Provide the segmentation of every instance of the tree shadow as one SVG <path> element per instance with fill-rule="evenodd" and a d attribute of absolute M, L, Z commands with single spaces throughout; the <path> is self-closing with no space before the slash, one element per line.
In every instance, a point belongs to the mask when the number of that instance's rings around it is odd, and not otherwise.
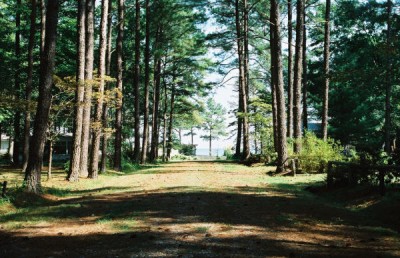
<path fill-rule="evenodd" d="M 44 203 L 38 203 L 26 213 L 15 213 L 1 216 L 0 222 L 16 222 L 39 221 L 44 218 L 50 221 L 82 221 L 94 224 L 104 221 L 109 222 L 132 220 L 137 221 L 151 221 L 149 227 L 139 227 L 128 225 L 121 231 L 125 233 L 93 233 L 81 235 L 66 235 L 62 232 L 55 236 L 51 235 L 47 236 L 37 235 L 26 237 L 23 229 L 10 232 L 0 231 L 0 257 L 32 257 L 36 256 L 71 257 L 157 257 L 161 256 L 180 257 L 224 257 L 305 256 L 315 257 L 328 256 L 367 257 L 376 256 L 395 257 L 398 245 L 383 243 L 384 237 L 392 236 L 387 231 L 377 232 L 367 227 L 382 227 L 379 222 L 367 222 L 360 215 L 341 208 L 325 204 L 322 200 L 300 197 L 296 193 L 271 191 L 262 187 L 242 187 L 206 190 L 195 187 L 172 187 L 149 191 L 133 191 L 96 196 L 88 196 Z M 209 225 L 222 228 L 215 233 L 197 225 Z M 37 226 L 33 224 L 30 229 L 35 230 Z"/>

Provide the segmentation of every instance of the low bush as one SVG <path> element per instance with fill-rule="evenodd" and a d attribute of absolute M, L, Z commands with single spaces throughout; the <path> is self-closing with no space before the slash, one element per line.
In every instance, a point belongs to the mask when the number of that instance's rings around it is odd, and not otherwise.
<path fill-rule="evenodd" d="M 141 166 L 140 165 L 136 163 L 132 163 L 127 161 L 123 161 L 122 164 L 122 172 L 126 173 L 133 172 L 139 170 Z"/>
<path fill-rule="evenodd" d="M 342 154 L 343 148 L 340 143 L 329 138 L 326 142 L 317 137 L 314 133 L 310 132 L 306 132 L 302 140 L 302 149 L 300 153 L 297 157 L 299 158 L 302 170 L 306 172 L 326 172 L 327 168 L 328 161 L 341 161 L 345 158 Z"/>

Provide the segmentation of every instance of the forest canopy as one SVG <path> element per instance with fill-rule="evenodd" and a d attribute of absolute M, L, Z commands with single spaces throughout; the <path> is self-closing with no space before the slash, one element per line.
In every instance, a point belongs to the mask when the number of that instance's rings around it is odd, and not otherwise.
<path fill-rule="evenodd" d="M 73 182 L 82 177 L 95 179 L 108 169 L 120 171 L 125 163 L 140 164 L 172 160 L 174 149 L 191 154 L 195 148 L 194 136 L 198 135 L 209 142 L 211 154 L 212 141 L 221 137 L 229 139 L 233 148 L 226 151 L 235 159 L 243 162 L 260 155 L 275 164 L 278 172 L 286 171 L 290 157 L 306 157 L 319 154 L 302 147 L 314 135 L 331 146 L 332 155 L 323 159 L 339 160 L 336 154 L 345 148 L 357 151 L 357 157 L 367 154 L 378 158 L 385 152 L 390 164 L 397 164 L 399 155 L 396 142 L 400 132 L 400 40 L 400 1 L 318 0 L 279 1 L 275 0 L 114 0 L 54 0 L 6 0 L 0 3 L 0 135 L 13 143 L 13 151 L 7 150 L 8 160 L 25 172 L 27 191 L 40 192 L 42 164 L 50 161 L 61 137 L 72 137 L 68 148 L 67 180 Z M 234 85 L 234 99 L 228 111 L 231 117 L 229 125 L 223 108 L 212 100 L 217 88 L 225 87 L 226 83 Z M 181 141 L 186 135 L 192 139 L 188 144 Z M 222 79 L 213 82 L 210 77 Z"/>

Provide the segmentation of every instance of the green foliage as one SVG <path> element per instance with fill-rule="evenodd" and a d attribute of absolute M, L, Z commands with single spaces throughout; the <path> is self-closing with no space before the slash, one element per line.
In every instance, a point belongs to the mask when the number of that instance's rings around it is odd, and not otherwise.
<path fill-rule="evenodd" d="M 225 117 L 226 111 L 221 104 L 217 103 L 210 97 L 207 101 L 207 106 L 206 110 L 202 113 L 204 122 L 202 125 L 202 129 L 207 133 L 203 135 L 202 134 L 201 138 L 211 142 L 213 140 L 217 140 L 222 136 L 226 136 Z"/>
<path fill-rule="evenodd" d="M 70 160 L 69 160 L 65 162 L 63 166 L 65 172 L 68 173 L 70 168 Z"/>
<path fill-rule="evenodd" d="M 187 144 L 183 144 L 182 143 L 181 148 L 179 152 L 184 155 L 189 156 L 194 156 L 196 153 L 196 147 L 195 145 Z"/>
<path fill-rule="evenodd" d="M 197 160 L 197 158 L 193 156 L 189 156 L 181 154 L 178 154 L 173 156 L 172 155 L 171 160 L 180 161 L 193 160 Z"/>
<path fill-rule="evenodd" d="M 344 144 L 350 144 L 356 146 L 359 151 L 375 152 L 382 147 L 384 131 L 385 111 L 384 107 L 387 83 L 392 83 L 392 99 L 399 99 L 399 74 L 400 47 L 398 39 L 400 32 L 400 27 L 398 11 L 399 1 L 391 1 L 394 5 L 391 16 L 392 28 L 392 43 L 388 45 L 387 36 L 387 1 L 367 1 L 347 0 L 335 2 L 332 7 L 332 22 L 333 28 L 331 38 L 332 57 L 331 62 L 331 77 L 329 103 L 329 135 L 339 140 Z M 316 9 L 314 20 L 316 26 L 309 26 L 309 35 L 312 47 L 308 54 L 309 58 L 308 84 L 310 104 L 317 112 L 317 116 L 321 115 L 322 111 L 323 83 L 324 79 L 323 64 L 323 22 L 317 22 L 324 18 L 324 5 Z M 392 114 L 393 128 L 391 132 L 393 136 L 397 134 L 395 128 L 400 125 L 399 106 L 394 104 L 392 108 Z M 388 81 L 388 61 L 392 62 L 392 68 L 390 75 L 391 82 Z"/>
<path fill-rule="evenodd" d="M 141 166 L 139 164 L 126 161 L 127 160 L 123 160 L 122 163 L 122 171 L 125 173 L 129 173 L 134 172 L 140 170 Z"/>
<path fill-rule="evenodd" d="M 300 159 L 302 170 L 308 173 L 313 172 L 322 172 L 326 171 L 327 165 L 329 161 L 340 161 L 344 158 L 342 154 L 343 148 L 340 143 L 330 138 L 326 142 L 316 136 L 314 133 L 306 131 L 305 135 L 302 139 L 302 149 L 298 157 Z"/>
<path fill-rule="evenodd" d="M 227 160 L 233 160 L 234 153 L 233 152 L 231 148 L 225 148 L 224 151 L 223 156 L 225 156 Z"/>
<path fill-rule="evenodd" d="M 270 102 L 271 101 L 269 97 L 266 97 L 270 94 L 260 91 L 260 97 L 255 97 L 250 100 L 249 111 L 250 109 L 249 115 L 248 113 L 249 121 L 255 129 L 252 133 L 253 138 L 258 141 L 262 142 L 262 146 L 261 153 L 271 157 L 271 158 L 275 158 L 276 156 L 273 139 L 272 109 Z"/>

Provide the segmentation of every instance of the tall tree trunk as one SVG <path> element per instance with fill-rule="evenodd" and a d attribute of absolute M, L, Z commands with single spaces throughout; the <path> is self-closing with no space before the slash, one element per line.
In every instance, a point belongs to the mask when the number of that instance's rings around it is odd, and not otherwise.
<path fill-rule="evenodd" d="M 242 115 L 243 111 L 243 93 L 242 88 L 244 87 L 243 83 L 242 64 L 242 47 L 241 28 L 240 19 L 241 21 L 240 13 L 239 0 L 235 0 L 235 18 L 236 36 L 238 56 L 238 62 L 239 76 L 238 87 L 239 85 L 238 92 L 239 99 L 238 104 L 238 111 L 239 115 L 238 116 L 237 131 L 236 148 L 235 155 L 238 159 L 241 155 L 242 132 L 243 126 L 243 119 Z"/>
<path fill-rule="evenodd" d="M 288 108 L 287 106 L 288 114 L 288 121 L 287 136 L 290 138 L 294 137 L 293 136 L 293 52 L 292 41 L 293 37 L 292 20 L 292 4 L 291 0 L 288 0 Z"/>
<path fill-rule="evenodd" d="M 328 112 L 329 104 L 328 106 L 329 98 L 329 85 L 330 81 L 329 78 L 330 70 L 329 66 L 330 52 L 330 12 L 331 0 L 326 0 L 325 20 L 324 45 L 324 86 L 323 103 L 322 108 L 323 106 L 322 117 L 322 135 L 324 140 L 326 141 L 327 140 L 328 132 Z"/>
<path fill-rule="evenodd" d="M 278 149 L 278 134 L 277 127 L 278 129 L 277 106 L 276 89 L 277 85 L 276 76 L 273 76 L 277 73 L 275 72 L 276 68 L 276 64 L 272 58 L 271 57 L 270 63 L 271 61 L 271 88 L 272 110 L 272 115 L 273 133 L 273 137 L 274 149 L 277 153 Z M 272 43 L 276 41 L 275 36 L 276 36 L 274 32 L 271 28 L 272 24 L 272 19 L 270 22 L 270 47 L 271 53 L 275 53 L 276 52 L 275 48 L 276 46 Z"/>
<path fill-rule="evenodd" d="M 164 98 L 163 103 L 164 101 L 163 120 L 163 140 L 162 157 L 162 161 L 165 162 L 167 158 L 166 152 L 167 136 L 167 108 L 168 104 L 167 97 L 167 88 L 165 80 L 163 80 L 164 88 L 164 93 L 163 91 Z"/>
<path fill-rule="evenodd" d="M 286 124 L 286 118 L 283 76 L 281 46 L 280 19 L 279 5 L 277 0 L 271 0 L 271 15 L 270 13 L 271 20 L 270 27 L 271 25 L 271 30 L 274 36 L 273 41 L 270 42 L 275 46 L 273 47 L 274 51 L 270 53 L 274 64 L 274 70 L 272 76 L 275 77 L 274 82 L 275 80 L 277 115 L 277 134 L 278 138 L 277 151 L 278 155 L 277 166 L 277 173 L 284 171 L 284 167 L 287 157 Z"/>
<path fill-rule="evenodd" d="M 20 45 L 21 37 L 21 9 L 22 7 L 21 0 L 17 0 L 16 5 L 16 18 L 15 23 L 16 27 L 15 42 L 15 52 L 16 62 L 14 79 L 15 81 L 14 83 L 15 97 L 17 101 L 20 97 L 20 73 L 21 65 L 20 67 L 21 49 L 21 43 Z M 14 137 L 13 160 L 13 165 L 18 167 L 20 164 L 19 160 L 20 152 L 20 145 L 21 135 L 20 128 L 21 112 L 17 109 L 14 116 Z"/>
<path fill-rule="evenodd" d="M 41 56 L 44 50 L 45 40 L 46 18 L 46 5 L 45 1 L 47 0 L 40 0 L 40 10 L 41 14 L 40 27 L 41 27 L 40 32 L 40 54 Z"/>
<path fill-rule="evenodd" d="M 85 87 L 84 89 L 85 79 L 85 34 L 86 0 L 78 0 L 78 35 L 77 58 L 77 73 L 76 78 L 75 101 L 75 111 L 73 137 L 73 141 L 71 157 L 70 162 L 70 167 L 67 179 L 72 182 L 79 180 L 80 168 L 81 149 L 82 135 L 83 111 L 84 101 L 84 95 Z"/>
<path fill-rule="evenodd" d="M 244 160 L 248 158 L 250 154 L 249 137 L 249 132 L 247 112 L 246 76 L 245 69 L 245 63 L 246 61 L 244 55 L 244 45 L 242 31 L 240 11 L 239 0 L 235 0 L 235 17 L 236 31 L 238 54 L 239 70 L 239 111 L 243 117 L 241 118 L 243 129 L 243 151 L 241 159 Z M 239 137 L 239 131 L 240 131 L 238 126 L 238 139 Z M 238 150 L 238 144 L 237 146 L 237 152 Z M 239 127 L 240 122 L 238 122 Z M 241 111 L 240 109 L 241 105 Z"/>
<path fill-rule="evenodd" d="M 248 46 L 248 19 L 247 0 L 243 0 L 244 8 L 243 36 L 243 50 L 242 54 L 243 62 L 242 70 L 243 68 L 242 77 L 243 82 L 242 86 L 243 110 L 244 115 L 243 120 L 243 153 L 242 160 L 247 160 L 250 156 L 250 135 L 249 130 L 248 107 L 248 102 L 249 84 L 248 86 L 249 79 Z"/>
<path fill-rule="evenodd" d="M 391 50 L 392 46 L 391 39 L 392 24 L 391 20 L 392 6 L 392 0 L 387 0 L 387 33 L 386 38 L 387 50 L 387 54 L 386 81 L 386 85 L 385 108 L 385 151 L 388 155 L 392 152 L 391 145 L 391 129 L 392 125 L 391 120 L 391 106 L 392 84 L 392 79 L 391 81 L 392 73 Z"/>
<path fill-rule="evenodd" d="M 135 27 L 135 54 L 134 77 L 134 129 L 135 127 L 134 134 L 135 143 L 134 148 L 134 154 L 133 160 L 138 163 L 140 160 L 140 1 L 136 0 L 136 4 Z"/>
<path fill-rule="evenodd" d="M 211 158 L 212 154 L 212 130 L 210 127 L 209 134 L 209 155 Z"/>
<path fill-rule="evenodd" d="M 147 152 L 149 133 L 149 93 L 150 71 L 150 16 L 150 11 L 149 0 L 146 0 L 145 4 L 146 12 L 146 23 L 145 28 L 146 32 L 145 41 L 145 51 L 144 56 L 145 60 L 145 87 L 144 92 L 145 96 L 144 101 L 144 116 L 143 135 L 142 152 L 141 159 L 141 163 L 145 163 L 147 159 Z"/>
<path fill-rule="evenodd" d="M 52 168 L 53 152 L 53 139 L 50 139 L 49 142 L 49 150 L 48 165 L 47 180 L 50 180 L 52 177 Z"/>
<path fill-rule="evenodd" d="M 241 153 L 242 134 L 243 124 L 243 120 L 241 116 L 238 116 L 237 119 L 237 135 L 236 142 L 235 155 L 238 159 L 240 157 Z M 242 106 L 242 100 L 241 93 L 240 89 L 241 87 L 239 84 L 239 98 L 238 113 L 240 112 L 241 114 Z M 240 82 L 238 83 L 240 84 Z"/>
<path fill-rule="evenodd" d="M 106 61 L 107 39 L 107 32 L 108 10 L 108 0 L 102 0 L 102 9 L 100 31 L 100 37 L 99 60 L 99 64 L 98 75 L 100 79 L 100 83 L 98 91 L 99 96 L 97 102 L 95 114 L 95 125 L 93 129 L 92 145 L 91 152 L 91 157 L 89 171 L 89 178 L 96 179 L 98 176 L 100 142 L 101 138 L 102 130 L 102 114 L 104 99 L 104 92 L 105 82 L 104 77 L 106 73 L 105 69 Z"/>
<path fill-rule="evenodd" d="M 168 131 L 167 154 L 167 161 L 171 159 L 171 154 L 173 143 L 172 135 L 173 127 L 173 119 L 175 103 L 175 85 L 173 84 L 172 87 L 171 91 L 170 106 L 170 110 L 168 127 Z M 172 80 L 173 83 L 174 83 L 175 79 L 174 77 Z"/>
<path fill-rule="evenodd" d="M 115 135 L 114 152 L 115 150 L 114 157 L 114 169 L 120 171 L 122 168 L 121 160 L 122 158 L 122 122 L 123 100 L 123 54 L 123 48 L 124 26 L 124 20 L 125 0 L 118 0 L 118 26 L 117 45 L 116 49 L 117 59 L 117 88 L 119 93 L 118 105 L 116 110 L 115 127 L 116 132 Z"/>
<path fill-rule="evenodd" d="M 42 168 L 44 147 L 46 140 L 46 134 L 48 126 L 49 114 L 51 102 L 51 90 L 53 83 L 53 75 L 55 60 L 55 54 L 57 30 L 59 4 L 58 0 L 48 1 L 47 9 L 45 47 L 41 57 L 39 95 L 35 119 L 33 135 L 29 151 L 28 165 L 25 174 L 25 178 L 26 190 L 29 192 L 39 193 L 41 190 L 41 172 Z"/>
<path fill-rule="evenodd" d="M 30 31 L 28 47 L 28 65 L 27 78 L 26 91 L 25 96 L 27 104 L 25 108 L 24 135 L 23 154 L 23 158 L 22 169 L 24 173 L 28 162 L 29 150 L 30 132 L 31 122 L 30 109 L 29 109 L 32 96 L 33 66 L 33 51 L 35 42 L 36 8 L 36 0 L 32 0 L 31 3 L 30 26 Z"/>
<path fill-rule="evenodd" d="M 111 76 L 111 72 L 112 42 L 112 1 L 109 1 L 109 8 L 108 19 L 107 41 L 106 64 L 106 75 Z M 107 164 L 108 138 L 108 133 L 104 133 L 102 138 L 101 151 L 102 155 L 101 156 L 100 169 L 100 173 L 105 173 L 106 171 Z M 102 125 L 104 129 L 108 128 L 108 104 L 106 100 L 103 105 L 102 121 Z M 108 91 L 109 88 L 109 83 L 106 83 L 106 87 Z"/>
<path fill-rule="evenodd" d="M 303 88 L 303 115 L 302 113 L 303 123 L 302 121 L 304 131 L 309 129 L 308 128 L 308 108 L 307 101 L 308 91 L 307 64 L 307 54 L 306 56 L 307 50 L 306 52 L 307 44 L 307 39 L 306 18 L 306 10 L 304 7 L 303 21 L 304 19 L 303 32 L 303 58 L 302 62 L 303 70 L 302 82 Z"/>
<path fill-rule="evenodd" d="M 303 17 L 304 13 L 304 0 L 298 0 L 297 3 L 296 33 L 295 61 L 294 68 L 294 108 L 293 112 L 294 120 L 294 136 L 295 140 L 294 145 L 294 152 L 298 154 L 301 150 L 302 126 L 302 112 L 301 97 L 302 99 L 301 89 L 303 69 L 302 63 L 303 57 L 303 31 L 304 21 Z"/>
<path fill-rule="evenodd" d="M 152 137 L 151 142 L 150 161 L 155 161 L 158 155 L 159 132 L 158 127 L 158 119 L 160 95 L 161 71 L 161 60 L 157 57 L 154 58 L 155 65 L 154 74 L 154 81 L 153 102 L 152 124 Z M 157 38 L 156 36 L 156 42 L 157 40 L 158 36 Z"/>
<path fill-rule="evenodd" d="M 87 0 L 86 5 L 86 40 L 85 73 L 85 85 L 84 102 L 83 117 L 81 149 L 80 166 L 80 176 L 84 178 L 88 177 L 89 152 L 90 132 L 91 120 L 92 90 L 93 73 L 94 59 L 94 14 L 95 0 Z"/>
<path fill-rule="evenodd" d="M 246 94 L 246 105 L 249 101 L 249 96 L 250 86 L 249 84 L 250 80 L 250 76 L 249 55 L 249 15 L 248 0 L 243 0 L 244 9 L 243 12 L 243 35 L 244 51 L 243 55 L 244 61 L 243 63 L 244 67 L 245 90 Z"/>

